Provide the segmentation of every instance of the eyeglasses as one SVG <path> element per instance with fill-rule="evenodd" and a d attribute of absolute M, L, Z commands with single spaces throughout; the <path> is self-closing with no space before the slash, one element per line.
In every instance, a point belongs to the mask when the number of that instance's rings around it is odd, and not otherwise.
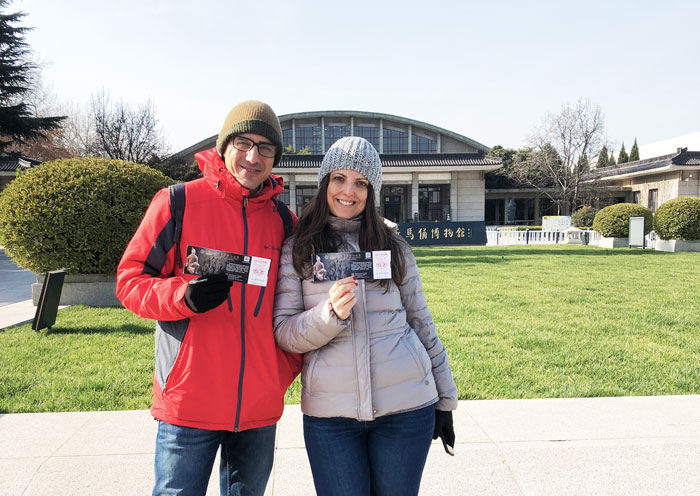
<path fill-rule="evenodd" d="M 233 147 L 240 151 L 247 152 L 256 146 L 258 147 L 258 151 L 261 156 L 268 158 L 273 158 L 277 155 L 278 148 L 276 145 L 269 143 L 255 142 L 252 140 L 242 136 L 236 136 L 233 140 Z"/>

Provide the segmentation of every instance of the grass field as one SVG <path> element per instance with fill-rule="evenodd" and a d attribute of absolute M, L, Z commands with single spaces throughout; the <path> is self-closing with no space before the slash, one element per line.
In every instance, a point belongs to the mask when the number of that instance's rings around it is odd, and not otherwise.
<path fill-rule="evenodd" d="M 700 394 L 700 254 L 663 254 L 649 251 L 554 245 L 542 246 L 424 248 L 415 250 L 428 300 L 443 342 L 447 346 L 461 399 L 584 397 L 598 396 Z M 28 324 L 0 331 L 0 412 L 24 412 L 140 409 L 149 407 L 153 365 L 153 322 L 136 318 L 125 310 L 72 307 L 59 312 L 57 323 L 49 332 L 34 333 Z M 296 382 L 287 394 L 289 403 L 299 402 L 299 386 Z"/>

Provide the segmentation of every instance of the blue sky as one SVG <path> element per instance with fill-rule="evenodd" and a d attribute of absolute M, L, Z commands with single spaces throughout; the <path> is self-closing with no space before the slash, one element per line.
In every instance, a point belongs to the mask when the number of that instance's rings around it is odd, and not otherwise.
<path fill-rule="evenodd" d="M 559 111 L 562 104 L 584 98 L 600 106 L 606 117 L 606 131 L 615 149 L 623 140 L 628 151 L 635 137 L 643 144 L 700 130 L 700 2 L 694 1 L 469 1 L 269 1 L 241 2 L 237 1 L 125 0 L 114 2 L 78 0 L 15 0 L 8 9 L 27 12 L 24 24 L 36 28 L 26 37 L 44 66 L 44 78 L 58 98 L 84 105 L 92 94 L 104 89 L 114 98 L 138 105 L 150 98 L 155 104 L 162 129 L 174 152 L 217 133 L 229 108 L 241 101 L 255 98 L 269 103 L 278 114 L 315 110 L 354 110 L 382 112 L 419 120 L 456 132 L 489 146 L 520 147 L 546 114 Z"/>

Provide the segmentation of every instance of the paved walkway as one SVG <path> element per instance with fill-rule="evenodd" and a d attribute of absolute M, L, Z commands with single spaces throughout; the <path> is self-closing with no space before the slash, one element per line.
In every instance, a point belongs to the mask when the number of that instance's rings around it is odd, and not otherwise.
<path fill-rule="evenodd" d="M 6 255 L 3 247 L 0 247 L 0 307 L 6 305 L 23 301 L 32 298 L 31 285 L 36 282 L 36 276 L 31 272 L 19 267 Z"/>
<path fill-rule="evenodd" d="M 473 401 L 461 401 L 455 416 L 457 441 L 455 457 L 448 457 L 437 440 L 432 447 L 424 474 L 420 495 L 556 495 L 675 496 L 700 494 L 700 396 L 669 396 L 663 397 Z M 148 495 L 153 482 L 152 468 L 156 425 L 147 411 L 17 414 L 0 416 L 0 493 L 5 496 Z M 266 494 L 277 496 L 314 494 L 311 476 L 303 445 L 301 414 L 298 406 L 288 406 L 278 429 L 275 467 Z M 219 494 L 215 475 L 211 480 L 208 495 Z"/>

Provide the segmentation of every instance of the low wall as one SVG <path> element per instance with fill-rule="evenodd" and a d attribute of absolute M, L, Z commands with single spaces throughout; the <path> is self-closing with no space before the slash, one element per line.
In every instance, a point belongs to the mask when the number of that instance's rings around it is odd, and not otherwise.
<path fill-rule="evenodd" d="M 655 249 L 659 251 L 670 252 L 700 252 L 700 241 L 672 240 L 665 240 L 657 239 L 655 243 Z"/>
<path fill-rule="evenodd" d="M 59 305 L 85 305 L 99 307 L 122 306 L 116 296 L 116 275 L 88 274 L 79 274 L 77 275 L 66 275 L 61 294 Z M 43 274 L 36 277 L 38 282 L 32 285 L 32 293 L 33 305 L 37 305 L 43 284 L 44 278 Z"/>

